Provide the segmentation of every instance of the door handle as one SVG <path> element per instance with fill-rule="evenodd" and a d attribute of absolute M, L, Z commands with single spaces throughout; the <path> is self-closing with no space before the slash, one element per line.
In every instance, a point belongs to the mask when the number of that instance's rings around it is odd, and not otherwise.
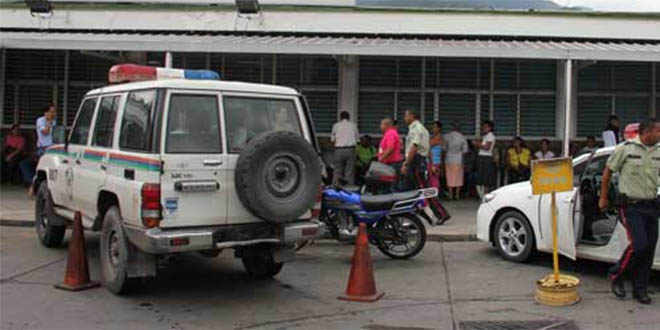
<path fill-rule="evenodd" d="M 108 169 L 107 168 L 105 165 L 102 164 L 98 167 L 100 167 L 100 169 L 104 171 Z"/>
<path fill-rule="evenodd" d="M 67 159 L 62 159 L 62 163 L 64 164 L 68 164 L 69 162 L 69 160 Z"/>
<path fill-rule="evenodd" d="M 222 165 L 223 162 L 220 160 L 204 160 L 203 163 L 204 166 L 218 166 Z"/>
<path fill-rule="evenodd" d="M 81 165 L 81 161 L 78 159 L 77 158 L 75 162 L 77 165 Z"/>

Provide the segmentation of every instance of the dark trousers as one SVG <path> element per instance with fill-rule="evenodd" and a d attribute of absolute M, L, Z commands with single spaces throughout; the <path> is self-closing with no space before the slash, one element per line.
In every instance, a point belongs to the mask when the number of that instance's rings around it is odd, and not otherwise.
<path fill-rule="evenodd" d="M 427 178 L 427 158 L 417 154 L 409 166 L 408 171 L 405 175 L 400 175 L 400 191 L 407 191 L 424 188 L 428 188 L 429 186 Z M 426 206 L 429 206 L 439 219 L 443 219 L 447 218 L 449 214 L 439 201 L 439 196 L 435 198 L 430 198 L 426 200 Z"/>
<path fill-rule="evenodd" d="M 634 292 L 639 293 L 644 293 L 647 291 L 650 274 L 658 238 L 658 217 L 660 217 L 660 205 L 656 202 L 639 202 L 620 209 L 620 218 L 626 230 L 629 242 L 628 246 L 624 251 L 619 261 L 610 270 L 610 279 L 615 280 L 627 273 L 632 277 Z"/>

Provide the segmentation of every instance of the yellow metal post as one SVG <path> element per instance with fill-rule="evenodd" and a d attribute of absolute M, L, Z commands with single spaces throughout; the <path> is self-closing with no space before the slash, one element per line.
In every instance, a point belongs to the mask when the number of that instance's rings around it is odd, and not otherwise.
<path fill-rule="evenodd" d="M 551 202 L 552 222 L 553 256 L 553 260 L 554 280 L 558 284 L 560 276 L 559 272 L 558 249 L 557 218 L 556 197 L 556 193 L 552 191 L 551 196 Z"/>

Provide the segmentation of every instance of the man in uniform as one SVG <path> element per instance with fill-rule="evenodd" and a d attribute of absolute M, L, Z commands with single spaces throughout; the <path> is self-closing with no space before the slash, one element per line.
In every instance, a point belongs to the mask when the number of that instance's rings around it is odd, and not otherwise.
<path fill-rule="evenodd" d="M 599 204 L 600 210 L 608 208 L 608 196 L 610 179 L 613 172 L 620 172 L 619 182 L 620 204 L 620 218 L 627 232 L 630 242 L 618 263 L 610 269 L 609 274 L 612 284 L 612 291 L 618 298 L 624 298 L 626 294 L 623 277 L 627 273 L 632 274 L 633 286 L 633 298 L 643 304 L 651 304 L 652 300 L 648 295 L 647 289 L 658 238 L 658 219 L 660 215 L 660 204 L 657 193 L 660 182 L 660 123 L 655 119 L 650 119 L 640 124 L 639 136 L 618 146 L 610 157 L 604 170 Z"/>

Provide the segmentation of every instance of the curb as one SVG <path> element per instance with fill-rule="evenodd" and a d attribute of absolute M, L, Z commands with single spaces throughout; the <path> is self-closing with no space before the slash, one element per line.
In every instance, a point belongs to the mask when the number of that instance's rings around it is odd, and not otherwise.
<path fill-rule="evenodd" d="M 0 219 L 0 226 L 19 227 L 34 227 L 35 223 L 34 221 L 30 220 L 10 220 Z"/>
<path fill-rule="evenodd" d="M 427 241 L 444 242 L 469 242 L 478 241 L 476 234 L 427 234 Z"/>

